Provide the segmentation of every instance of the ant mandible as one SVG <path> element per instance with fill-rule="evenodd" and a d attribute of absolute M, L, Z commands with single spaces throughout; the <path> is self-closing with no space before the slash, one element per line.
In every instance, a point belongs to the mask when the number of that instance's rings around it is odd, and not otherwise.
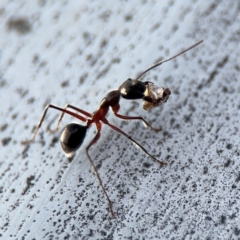
<path fill-rule="evenodd" d="M 167 101 L 169 96 L 171 93 L 168 88 L 159 88 L 150 82 L 142 82 L 138 80 L 149 71 L 158 66 L 175 58 L 200 44 L 204 41 L 201 40 L 183 51 L 167 59 L 153 65 L 141 73 L 134 79 L 128 78 L 118 89 L 108 92 L 106 96 L 104 97 L 96 111 L 91 114 L 77 107 L 68 104 L 63 108 L 50 104 L 46 106 L 46 107 L 35 130 L 31 139 L 26 141 L 23 141 L 22 144 L 27 144 L 33 141 L 37 132 L 41 126 L 44 119 L 49 108 L 53 108 L 62 112 L 60 115 L 55 129 L 49 131 L 53 132 L 57 131 L 60 123 L 65 113 L 70 115 L 86 123 L 86 125 L 82 125 L 75 123 L 71 123 L 64 127 L 60 139 L 62 150 L 68 155 L 73 155 L 79 148 L 82 144 L 86 135 L 87 129 L 94 123 L 96 127 L 97 133 L 86 148 L 86 153 L 91 165 L 105 196 L 106 196 L 109 206 L 111 215 L 114 216 L 114 214 L 111 201 L 103 185 L 102 181 L 94 164 L 89 154 L 89 149 L 100 139 L 102 123 L 106 124 L 112 129 L 129 139 L 139 147 L 144 152 L 155 161 L 162 165 L 167 163 L 160 161 L 153 156 L 140 144 L 127 134 L 107 121 L 106 116 L 110 107 L 116 117 L 126 120 L 140 120 L 148 127 L 153 130 L 157 131 L 162 130 L 154 128 L 143 118 L 139 116 L 126 116 L 118 114 L 120 107 L 120 97 L 131 100 L 132 99 L 143 99 L 144 103 L 143 109 L 148 110 Z M 80 113 L 80 114 L 67 110 L 68 109 L 72 109 Z"/>

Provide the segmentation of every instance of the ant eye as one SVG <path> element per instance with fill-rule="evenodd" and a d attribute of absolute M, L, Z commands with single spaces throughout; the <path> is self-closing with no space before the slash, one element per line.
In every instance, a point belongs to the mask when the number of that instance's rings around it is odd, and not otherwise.
<path fill-rule="evenodd" d="M 83 126 L 79 124 L 73 123 L 66 125 L 61 134 L 60 143 L 61 141 L 61 146 L 63 150 L 66 154 L 69 154 L 75 152 L 82 144 L 86 134 L 87 128 L 86 126 Z"/>

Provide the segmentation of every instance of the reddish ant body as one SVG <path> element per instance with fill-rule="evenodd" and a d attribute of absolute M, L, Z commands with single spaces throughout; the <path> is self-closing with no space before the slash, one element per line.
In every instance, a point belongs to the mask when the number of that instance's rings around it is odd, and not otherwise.
<path fill-rule="evenodd" d="M 26 144 L 33 141 L 37 132 L 41 126 L 44 119 L 49 108 L 52 108 L 61 111 L 57 125 L 55 130 L 49 130 L 53 132 L 57 131 L 60 123 L 65 113 L 70 115 L 86 123 L 86 125 L 82 125 L 75 123 L 71 123 L 64 127 L 63 131 L 62 131 L 60 140 L 63 151 L 67 154 L 74 154 L 82 144 L 85 138 L 87 129 L 93 124 L 95 124 L 97 132 L 95 136 L 86 148 L 86 153 L 96 176 L 109 204 L 110 212 L 113 217 L 114 215 L 112 207 L 112 203 L 102 183 L 101 179 L 93 162 L 89 154 L 89 150 L 98 140 L 100 138 L 102 123 L 106 124 L 115 131 L 121 134 L 132 141 L 134 143 L 152 159 L 162 165 L 167 163 L 158 160 L 150 154 L 148 152 L 145 148 L 120 129 L 108 122 L 106 117 L 110 106 L 116 117 L 126 120 L 140 120 L 148 127 L 153 130 L 157 131 L 162 130 L 153 128 L 146 120 L 139 116 L 130 117 L 118 114 L 120 107 L 119 101 L 121 96 L 126 99 L 144 99 L 145 109 L 147 110 L 166 102 L 171 93 L 168 88 L 157 88 L 152 82 L 144 82 L 138 81 L 142 76 L 152 69 L 162 64 L 175 58 L 198 45 L 204 41 L 200 41 L 185 50 L 165 60 L 155 64 L 137 76 L 134 80 L 130 78 L 125 81 L 117 90 L 112 90 L 104 97 L 96 111 L 92 114 L 89 113 L 83 110 L 68 104 L 63 108 L 61 108 L 51 104 L 47 105 L 44 111 L 36 129 L 31 139 L 27 141 L 23 141 L 22 144 Z M 83 115 L 67 110 L 68 109 L 73 109 Z"/>

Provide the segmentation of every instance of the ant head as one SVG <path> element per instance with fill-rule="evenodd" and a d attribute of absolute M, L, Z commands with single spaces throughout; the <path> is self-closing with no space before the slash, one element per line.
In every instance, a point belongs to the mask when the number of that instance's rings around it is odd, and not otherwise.
<path fill-rule="evenodd" d="M 67 154 L 72 154 L 76 151 L 78 150 L 78 149 L 82 144 L 84 140 L 86 134 L 87 128 L 87 126 L 84 126 L 76 123 L 72 123 L 65 126 L 61 134 L 60 140 L 62 148 L 66 155 Z"/>
<path fill-rule="evenodd" d="M 146 101 L 147 102 L 154 102 L 148 107 L 144 110 L 148 110 L 163 103 L 167 101 L 168 97 L 171 93 L 169 89 L 160 88 L 155 86 L 153 87 L 156 89 L 153 89 L 150 82 L 142 82 L 138 80 L 142 78 L 143 74 L 144 75 L 151 70 L 179 56 L 193 48 L 203 42 L 203 40 L 201 40 L 188 48 L 173 56 L 167 59 L 157 63 L 148 68 L 137 76 L 135 80 L 134 80 L 130 78 L 125 81 L 119 88 L 118 90 L 119 90 L 121 96 L 126 99 L 142 99 Z M 152 92 L 153 94 L 149 93 L 147 92 Z M 156 95 L 155 97 L 152 95 Z"/>
<path fill-rule="evenodd" d="M 134 80 L 130 78 L 128 78 L 119 88 L 121 96 L 126 99 L 141 99 L 144 97 L 144 93 L 146 89 L 146 83 L 142 82 L 138 80 Z"/>
<path fill-rule="evenodd" d="M 149 110 L 164 103 L 168 100 L 168 98 L 171 93 L 169 89 L 168 88 L 158 87 L 151 82 L 143 82 L 138 80 L 134 80 L 130 78 L 129 77 L 119 88 L 119 90 L 122 97 L 126 99 L 143 99 L 143 109 L 145 110 Z"/>

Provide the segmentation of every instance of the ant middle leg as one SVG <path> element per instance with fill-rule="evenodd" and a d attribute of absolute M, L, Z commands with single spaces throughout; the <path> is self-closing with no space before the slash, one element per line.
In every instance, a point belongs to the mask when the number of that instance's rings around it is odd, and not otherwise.
<path fill-rule="evenodd" d="M 66 104 L 63 109 L 65 109 L 69 108 L 77 111 L 78 112 L 79 112 L 88 117 L 91 118 L 92 115 L 89 113 L 81 109 L 69 104 Z M 51 122 L 48 126 L 47 129 L 47 130 L 52 133 L 55 133 L 59 128 L 60 123 L 65 113 L 66 112 L 62 112 L 59 116 L 57 124 L 55 128 L 56 129 L 51 130 L 53 129 L 50 129 Z"/>
<path fill-rule="evenodd" d="M 47 105 L 43 113 L 35 130 L 33 134 L 31 139 L 24 141 L 21 142 L 21 144 L 26 144 L 30 143 L 34 140 L 36 135 L 44 120 L 46 116 L 48 109 L 51 108 L 55 109 L 62 112 L 70 115 L 77 118 L 82 121 L 85 122 L 87 121 L 87 119 L 73 112 L 67 110 L 63 108 L 61 108 L 51 104 Z"/>
<path fill-rule="evenodd" d="M 104 118 L 104 123 L 106 124 L 115 131 L 121 134 L 132 141 L 135 144 L 144 152 L 155 161 L 162 165 L 165 165 L 168 164 L 157 159 L 153 156 L 140 144 L 136 141 L 129 135 L 122 131 L 122 130 L 111 124 L 105 119 Z"/>

